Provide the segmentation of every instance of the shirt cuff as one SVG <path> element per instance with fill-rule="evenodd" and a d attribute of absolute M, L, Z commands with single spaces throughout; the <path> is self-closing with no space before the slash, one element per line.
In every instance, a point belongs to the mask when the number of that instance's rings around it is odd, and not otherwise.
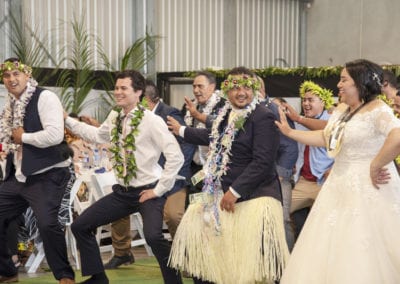
<path fill-rule="evenodd" d="M 187 126 L 181 126 L 179 129 L 179 136 L 183 138 L 184 138 L 184 134 L 186 127 Z"/>
<path fill-rule="evenodd" d="M 236 192 L 232 187 L 229 187 L 230 192 L 237 198 L 241 198 L 241 195 Z"/>

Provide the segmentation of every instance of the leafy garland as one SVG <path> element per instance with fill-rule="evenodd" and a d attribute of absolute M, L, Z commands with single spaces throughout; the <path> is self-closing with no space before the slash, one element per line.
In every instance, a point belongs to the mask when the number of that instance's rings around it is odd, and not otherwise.
<path fill-rule="evenodd" d="M 26 107 L 30 101 L 32 96 L 35 91 L 38 84 L 34 79 L 30 78 L 27 83 L 27 87 L 25 91 L 18 100 L 13 96 L 9 92 L 6 104 L 0 117 L 0 142 L 2 146 L 3 151 L 7 153 L 11 153 L 17 150 L 20 145 L 13 142 L 11 138 L 12 136 L 12 131 L 17 128 L 23 126 L 23 122 L 25 115 Z"/>
<path fill-rule="evenodd" d="M 31 75 L 32 71 L 32 68 L 29 66 L 20 62 L 21 61 L 7 61 L 1 64 L 0 65 L 0 78 L 2 78 L 5 71 L 17 70 L 24 73 L 28 75 Z"/>
<path fill-rule="evenodd" d="M 228 91 L 234 88 L 243 87 L 251 88 L 255 91 L 257 91 L 260 89 L 261 85 L 260 81 L 253 77 L 246 75 L 241 76 L 233 75 L 229 75 L 226 80 L 224 80 L 221 84 L 221 89 L 226 97 L 228 92 Z"/>
<path fill-rule="evenodd" d="M 263 78 L 270 76 L 301 76 L 305 79 L 318 78 L 326 78 L 332 76 L 339 76 L 343 66 L 333 66 L 313 67 L 309 67 L 301 66 L 299 67 L 287 68 L 273 67 L 269 67 L 257 69 L 251 69 L 255 74 Z M 204 70 L 212 73 L 218 78 L 226 78 L 228 73 L 231 69 L 221 69 L 205 68 Z M 400 65 L 383 65 L 382 68 L 392 71 L 397 77 L 400 77 Z M 198 71 L 189 71 L 184 73 L 184 76 L 189 77 L 194 77 Z"/>
<path fill-rule="evenodd" d="M 213 124 L 210 136 L 210 140 L 209 151 L 207 156 L 207 160 L 203 168 L 205 172 L 205 177 L 202 191 L 205 192 L 214 197 L 212 208 L 216 231 L 220 232 L 220 226 L 218 208 L 218 199 L 221 188 L 221 177 L 226 174 L 230 160 L 232 145 L 237 134 L 243 127 L 244 124 L 250 113 L 254 111 L 259 100 L 255 97 L 252 102 L 244 109 L 237 110 L 232 108 L 232 106 L 229 101 L 226 101 L 224 106 L 220 110 Z M 230 122 L 228 118 L 228 124 L 220 134 L 219 129 L 220 125 L 225 118 L 229 110 L 236 113 Z M 206 205 L 205 210 L 210 209 L 209 205 Z"/>
<path fill-rule="evenodd" d="M 109 149 L 112 155 L 111 160 L 113 164 L 114 169 L 118 178 L 124 181 L 124 184 L 127 186 L 133 178 L 136 178 L 137 166 L 135 157 L 134 152 L 136 149 L 135 138 L 139 133 L 138 127 L 144 115 L 145 108 L 142 105 L 138 104 L 136 109 L 134 112 L 129 125 L 130 129 L 129 133 L 123 138 L 121 137 L 123 132 L 123 127 L 122 123 L 124 116 L 121 108 L 115 109 L 118 113 L 118 115 L 115 121 L 115 126 L 111 132 L 111 146 Z M 124 171 L 126 163 L 126 175 Z M 120 153 L 124 153 L 123 155 Z"/>
<path fill-rule="evenodd" d="M 222 97 L 222 95 L 220 91 L 216 90 L 210 97 L 207 101 L 204 108 L 202 112 L 203 113 L 207 115 L 211 114 L 213 109 L 218 104 Z M 189 110 L 187 110 L 184 117 L 184 120 L 187 126 L 193 126 L 194 119 L 193 118 Z M 199 122 L 197 127 L 200 128 L 205 128 L 205 124 L 201 122 Z M 198 105 L 197 100 L 194 100 L 192 103 L 196 106 Z"/>
<path fill-rule="evenodd" d="M 331 90 L 323 88 L 317 84 L 311 81 L 307 80 L 302 83 L 299 89 L 300 97 L 304 98 L 305 93 L 310 92 L 315 95 L 319 97 L 324 103 L 324 108 L 328 110 L 332 107 L 334 103 L 333 94 Z"/>

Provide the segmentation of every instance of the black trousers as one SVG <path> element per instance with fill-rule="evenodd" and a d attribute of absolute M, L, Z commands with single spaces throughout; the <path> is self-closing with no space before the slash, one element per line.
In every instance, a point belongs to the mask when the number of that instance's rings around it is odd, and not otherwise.
<path fill-rule="evenodd" d="M 63 228 L 58 221 L 58 214 L 61 202 L 70 177 L 69 169 L 67 168 L 54 168 L 44 173 L 27 177 L 26 183 L 21 183 L 16 180 L 14 175 L 11 176 L 0 185 L 0 275 L 5 276 L 9 276 L 14 275 L 18 272 L 13 263 L 7 245 L 7 228 L 11 220 L 18 217 L 30 206 L 37 218 L 39 231 L 42 238 L 46 257 L 49 265 L 56 279 L 67 278 L 74 279 L 74 273 L 69 263 L 68 259 L 65 236 Z"/>
<path fill-rule="evenodd" d="M 104 225 L 136 212 L 140 212 L 143 220 L 143 229 L 146 242 L 151 248 L 160 266 L 165 284 L 177 284 L 182 283 L 180 273 L 167 265 L 171 247 L 170 243 L 165 239 L 162 232 L 163 218 L 163 209 L 166 199 L 163 197 L 151 199 L 143 203 L 139 203 L 139 194 L 141 190 L 122 191 L 119 187 L 114 186 L 114 192 L 102 198 L 85 210 L 73 223 L 71 227 L 73 233 L 77 241 L 77 245 L 80 252 L 83 276 L 96 274 L 104 271 L 99 248 L 95 236 L 95 232 L 97 227 Z"/>

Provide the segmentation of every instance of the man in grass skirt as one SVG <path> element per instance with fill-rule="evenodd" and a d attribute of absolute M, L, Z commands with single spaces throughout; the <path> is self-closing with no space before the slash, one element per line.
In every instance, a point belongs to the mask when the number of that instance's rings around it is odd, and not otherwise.
<path fill-rule="evenodd" d="M 204 180 L 203 192 L 191 198 L 191 202 L 178 228 L 173 244 L 170 261 L 172 267 L 186 271 L 194 277 L 195 283 L 253 283 L 257 281 L 270 282 L 279 280 L 288 256 L 288 250 L 285 239 L 282 208 L 281 202 L 282 198 L 275 162 L 279 143 L 279 133 L 275 126 L 273 113 L 259 103 L 255 94 L 260 85 L 253 72 L 243 67 L 237 67 L 230 71 L 227 78 L 222 84 L 221 88 L 228 99 L 225 105 L 220 110 L 211 130 L 182 127 L 173 119 L 169 118 L 169 127 L 175 134 L 179 134 L 189 143 L 205 145 L 209 144 L 210 148 L 207 159 L 202 171 L 196 174 L 192 179 L 197 180 Z"/>

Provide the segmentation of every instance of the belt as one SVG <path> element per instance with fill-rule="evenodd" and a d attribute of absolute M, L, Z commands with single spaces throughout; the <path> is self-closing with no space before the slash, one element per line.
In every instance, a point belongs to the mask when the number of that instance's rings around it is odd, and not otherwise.
<path fill-rule="evenodd" d="M 136 187 L 130 186 L 125 186 L 118 184 L 113 185 L 112 188 L 113 191 L 121 191 L 125 192 L 134 191 L 139 191 L 147 189 L 153 188 L 157 185 L 158 181 L 158 180 L 152 183 Z"/>

